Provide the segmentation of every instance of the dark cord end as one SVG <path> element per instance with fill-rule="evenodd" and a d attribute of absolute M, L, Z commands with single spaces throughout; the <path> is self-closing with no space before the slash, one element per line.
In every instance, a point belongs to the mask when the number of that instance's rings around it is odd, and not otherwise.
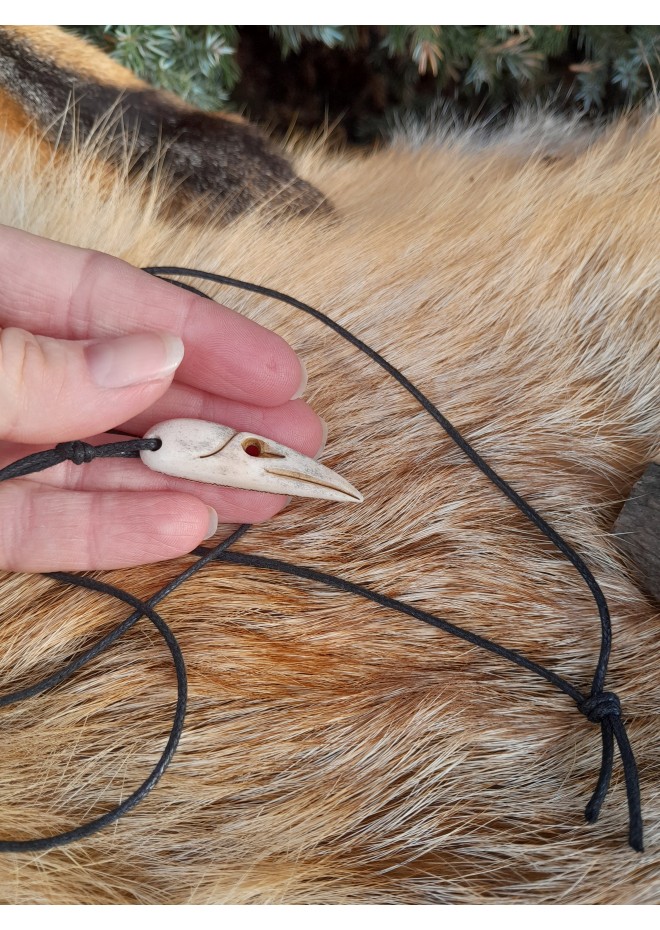
<path fill-rule="evenodd" d="M 585 820 L 589 823 L 595 823 L 598 819 L 600 812 L 600 805 L 595 805 L 590 801 L 587 805 L 584 812 Z"/>
<path fill-rule="evenodd" d="M 630 836 L 629 841 L 631 848 L 637 852 L 642 853 L 644 852 L 644 848 L 643 841 L 641 837 L 636 837 Z"/>

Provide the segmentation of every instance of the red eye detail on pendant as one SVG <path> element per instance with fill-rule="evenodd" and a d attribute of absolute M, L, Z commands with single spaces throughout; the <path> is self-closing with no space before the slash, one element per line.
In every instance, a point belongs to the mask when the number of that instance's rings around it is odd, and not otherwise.
<path fill-rule="evenodd" d="M 245 452 L 249 455 L 255 457 L 259 457 L 261 453 L 261 449 L 260 445 L 254 442 L 250 442 L 244 446 Z"/>

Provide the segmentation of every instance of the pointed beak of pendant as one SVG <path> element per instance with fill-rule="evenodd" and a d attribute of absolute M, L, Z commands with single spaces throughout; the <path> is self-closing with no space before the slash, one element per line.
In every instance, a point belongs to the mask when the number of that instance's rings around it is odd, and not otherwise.
<path fill-rule="evenodd" d="M 174 476 L 202 482 L 279 494 L 355 503 L 364 501 L 362 495 L 347 480 L 318 462 L 272 440 L 246 432 L 237 432 L 228 427 L 197 420 L 179 419 L 155 425 L 144 438 L 158 438 L 162 444 L 157 450 L 140 452 L 143 462 L 155 471 Z"/>
<path fill-rule="evenodd" d="M 241 444 L 246 454 L 256 459 L 255 467 L 261 470 L 264 480 L 276 483 L 277 493 L 354 503 L 363 501 L 363 495 L 345 479 L 335 472 L 315 460 L 273 442 L 245 434 L 239 434 Z"/>

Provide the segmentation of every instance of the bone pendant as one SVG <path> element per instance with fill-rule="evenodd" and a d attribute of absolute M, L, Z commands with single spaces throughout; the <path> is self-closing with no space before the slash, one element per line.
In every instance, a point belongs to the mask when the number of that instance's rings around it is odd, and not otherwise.
<path fill-rule="evenodd" d="M 144 438 L 159 438 L 162 444 L 157 451 L 141 451 L 141 459 L 150 469 L 172 476 L 230 487 L 346 502 L 361 502 L 364 498 L 348 481 L 316 461 L 268 439 L 248 432 L 238 432 L 228 427 L 194 419 L 175 419 L 158 424 L 149 430 Z"/>

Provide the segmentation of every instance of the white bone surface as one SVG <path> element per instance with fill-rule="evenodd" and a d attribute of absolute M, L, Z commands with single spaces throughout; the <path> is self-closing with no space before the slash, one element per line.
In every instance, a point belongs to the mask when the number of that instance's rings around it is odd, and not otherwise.
<path fill-rule="evenodd" d="M 163 444 L 157 451 L 142 451 L 140 455 L 143 462 L 153 470 L 169 475 L 195 481 L 245 489 L 347 502 L 361 502 L 364 498 L 348 481 L 316 461 L 269 439 L 247 432 L 238 432 L 228 427 L 200 420 L 188 419 L 175 419 L 158 424 L 145 433 L 145 438 L 159 438 Z M 259 455 L 251 455 L 245 450 L 251 447 L 258 447 Z"/>

